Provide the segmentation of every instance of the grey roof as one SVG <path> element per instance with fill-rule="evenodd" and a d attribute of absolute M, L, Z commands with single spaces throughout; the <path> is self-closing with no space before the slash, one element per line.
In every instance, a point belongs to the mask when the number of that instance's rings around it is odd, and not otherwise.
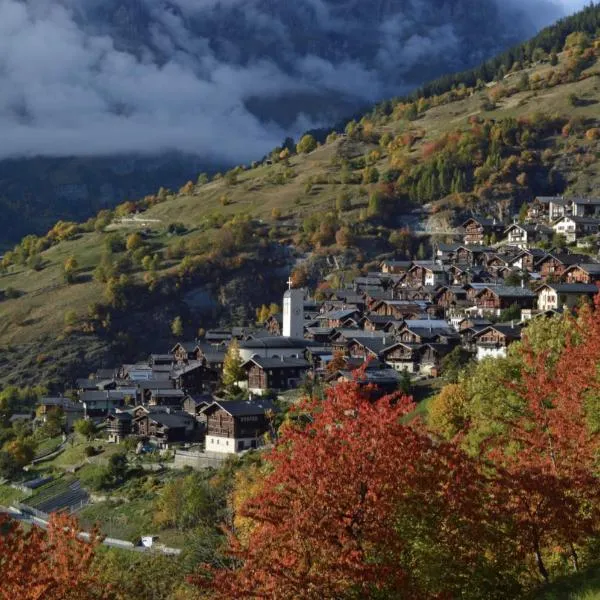
<path fill-rule="evenodd" d="M 171 388 L 167 389 L 154 389 L 146 388 L 150 391 L 153 396 L 166 397 L 177 398 L 181 398 L 185 396 L 185 393 L 180 389 L 175 389 Z"/>
<path fill-rule="evenodd" d="M 184 350 L 190 353 L 194 351 L 198 345 L 198 341 L 193 341 L 191 342 L 178 342 L 171 350 L 172 354 L 174 352 L 177 347 L 177 346 L 181 346 Z"/>
<path fill-rule="evenodd" d="M 572 265 L 589 261 L 590 257 L 587 255 L 578 254 L 558 253 L 551 253 L 537 261 L 536 266 L 549 257 L 553 258 L 565 265 Z"/>
<path fill-rule="evenodd" d="M 600 198 L 580 197 L 576 198 L 572 199 L 573 204 L 595 205 L 600 205 Z"/>
<path fill-rule="evenodd" d="M 480 290 L 477 294 L 478 295 L 482 293 L 483 289 L 488 289 L 493 292 L 497 295 L 501 297 L 512 297 L 516 298 L 518 297 L 522 297 L 526 298 L 535 296 L 535 293 L 528 288 L 515 286 L 493 285 L 487 284 L 484 288 Z"/>
<path fill-rule="evenodd" d="M 276 406 L 271 400 L 263 399 L 256 399 L 258 400 L 240 401 L 216 401 L 212 404 L 202 410 L 202 412 L 207 412 L 213 408 L 218 407 L 224 410 L 233 416 L 245 416 L 262 415 L 269 410 L 276 411 L 278 410 Z"/>
<path fill-rule="evenodd" d="M 569 270 L 575 268 L 579 268 L 589 274 L 600 274 L 600 264 L 594 263 L 577 263 L 579 264 L 569 266 Z"/>
<path fill-rule="evenodd" d="M 64 409 L 84 409 L 81 405 L 75 402 L 68 398 L 62 397 L 43 397 L 38 401 L 37 405 L 50 406 L 55 406 L 60 407 Z"/>
<path fill-rule="evenodd" d="M 290 357 L 278 358 L 274 358 L 254 357 L 245 362 L 244 367 L 250 363 L 254 363 L 261 368 L 266 369 L 308 368 L 311 364 L 304 359 Z"/>
<path fill-rule="evenodd" d="M 521 330 L 519 327 L 508 324 L 496 324 L 494 325 L 490 325 L 481 329 L 481 330 L 475 333 L 473 337 L 477 338 L 489 330 L 493 329 L 501 333 L 506 337 L 510 339 L 516 340 L 521 338 Z"/>
<path fill-rule="evenodd" d="M 314 345 L 314 342 L 301 338 L 293 338 L 275 336 L 269 337 L 249 340 L 240 343 L 240 349 L 254 350 L 255 349 L 285 349 L 287 348 L 292 349 L 308 347 Z"/>
<path fill-rule="evenodd" d="M 389 344 L 390 338 L 381 337 L 377 338 L 365 337 L 356 337 L 351 340 L 351 342 L 356 342 L 363 347 L 377 355 L 379 355 L 384 348 Z"/>
<path fill-rule="evenodd" d="M 559 293 L 589 294 L 595 294 L 599 292 L 599 288 L 594 284 L 572 283 L 556 283 L 558 284 L 548 283 L 541 286 L 537 291 L 547 287 L 552 289 Z"/>
<path fill-rule="evenodd" d="M 566 219 L 570 219 L 577 224 L 591 224 L 600 225 L 600 220 L 596 218 L 589 217 L 585 217 L 570 215 L 566 215 L 556 220 L 555 224 Z"/>
<path fill-rule="evenodd" d="M 154 421 L 170 429 L 187 427 L 194 418 L 187 413 L 157 412 L 152 412 L 147 415 L 149 419 Z M 143 418 L 142 416 L 137 418 Z"/>
<path fill-rule="evenodd" d="M 472 216 L 465 220 L 462 225 L 464 226 L 466 224 L 470 221 L 473 220 L 485 227 L 499 226 L 500 227 L 503 225 L 496 220 L 491 218 L 476 216 Z"/>
<path fill-rule="evenodd" d="M 360 311 L 356 308 L 352 308 L 348 309 L 345 309 L 333 311 L 321 314 L 316 318 L 323 320 L 327 319 L 334 320 L 340 320 L 348 317 Z"/>

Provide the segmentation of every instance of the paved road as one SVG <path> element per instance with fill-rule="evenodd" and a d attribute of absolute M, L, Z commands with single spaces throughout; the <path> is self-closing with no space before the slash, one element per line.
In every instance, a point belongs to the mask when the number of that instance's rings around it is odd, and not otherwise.
<path fill-rule="evenodd" d="M 148 548 L 143 546 L 135 546 L 130 542 L 107 537 L 103 540 L 103 544 L 109 547 L 143 553 L 148 552 L 159 552 L 168 555 L 180 555 L 181 549 L 163 547 L 157 546 L 152 548 Z M 28 523 L 46 529 L 49 522 L 32 515 L 6 507 L 0 506 L 0 512 L 8 515 L 13 519 Z M 89 540 L 89 533 L 80 531 L 79 538 Z"/>

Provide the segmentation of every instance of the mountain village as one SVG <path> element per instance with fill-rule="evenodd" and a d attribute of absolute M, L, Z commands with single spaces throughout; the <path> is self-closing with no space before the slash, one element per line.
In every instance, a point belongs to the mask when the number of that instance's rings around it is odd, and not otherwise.
<path fill-rule="evenodd" d="M 306 290 L 294 288 L 291 278 L 283 297 L 283 312 L 270 315 L 262 327 L 253 326 L 208 330 L 202 339 L 179 342 L 141 363 L 115 366 L 74 382 L 77 398 L 49 397 L 40 400 L 38 412 L 42 416 L 59 407 L 65 415 L 68 430 L 80 418 L 105 426 L 109 441 L 118 442 L 131 436 L 160 449 L 180 448 L 181 464 L 206 465 L 201 456 L 215 457 L 244 452 L 268 442 L 276 406 L 273 401 L 284 392 L 317 382 L 324 384 L 359 378 L 361 385 L 373 385 L 380 394 L 406 388 L 416 381 L 443 376 L 446 357 L 452 354 L 480 359 L 503 356 L 531 320 L 573 310 L 596 295 L 600 278 L 600 263 L 596 260 L 600 225 L 600 198 L 539 197 L 528 205 L 525 219 L 508 225 L 481 216 L 472 216 L 461 225 L 462 239 L 455 243 L 434 243 L 432 260 L 382 260 L 379 270 L 354 279 L 344 290 L 321 285 L 314 297 Z M 219 397 L 226 354 L 233 341 L 243 377 L 236 383 L 245 399 L 232 400 Z M 189 463 L 189 446 L 197 451 L 198 461 Z"/>

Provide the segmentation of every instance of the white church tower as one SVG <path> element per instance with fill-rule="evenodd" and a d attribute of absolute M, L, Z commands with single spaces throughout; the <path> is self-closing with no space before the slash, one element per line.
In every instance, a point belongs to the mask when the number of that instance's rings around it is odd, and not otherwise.
<path fill-rule="evenodd" d="M 283 336 L 290 338 L 298 338 L 302 339 L 304 336 L 304 293 L 302 289 L 293 289 L 291 277 L 288 282 L 289 289 L 285 292 L 283 300 Z"/>

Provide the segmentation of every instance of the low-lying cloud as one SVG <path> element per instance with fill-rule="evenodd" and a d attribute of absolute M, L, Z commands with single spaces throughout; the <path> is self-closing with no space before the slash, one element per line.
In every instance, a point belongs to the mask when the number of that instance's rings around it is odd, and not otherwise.
<path fill-rule="evenodd" d="M 466 34 L 453 20 L 457 4 L 478 5 L 485 0 L 391 0 L 349 0 L 344 3 L 323 0 L 280 1 L 281 10 L 266 0 L 97 0 L 0 0 L 0 158 L 26 156 L 110 155 L 135 152 L 150 153 L 175 150 L 207 156 L 217 161 L 239 162 L 255 158 L 279 143 L 285 136 L 330 119 L 337 107 L 330 105 L 306 114 L 289 102 L 296 94 L 339 95 L 349 105 L 357 105 L 400 92 L 415 83 L 414 66 L 433 61 L 460 68 Z M 260 119 L 246 107 L 250 98 L 283 98 L 297 119 L 291 127 Z M 566 11 L 576 10 L 583 2 L 531 0 L 525 7 L 538 28 Z M 498 32 L 499 44 L 511 39 L 509 30 Z M 504 0 L 488 0 L 498 3 L 500 17 L 505 14 Z"/>

